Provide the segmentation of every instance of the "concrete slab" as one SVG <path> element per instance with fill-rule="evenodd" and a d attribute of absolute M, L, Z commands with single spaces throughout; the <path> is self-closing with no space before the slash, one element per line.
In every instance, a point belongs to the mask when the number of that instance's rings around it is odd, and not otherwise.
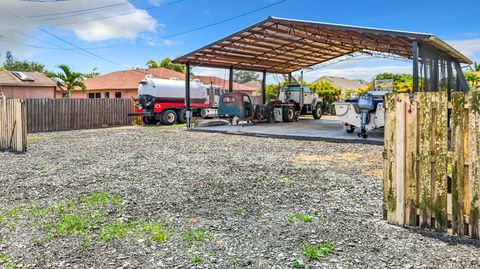
<path fill-rule="evenodd" d="M 327 116 L 319 120 L 309 119 L 299 119 L 299 121 L 291 123 L 274 123 L 272 124 L 264 123 L 253 125 L 243 125 L 233 126 L 227 125 L 219 126 L 197 127 L 192 130 L 196 131 L 215 132 L 242 135 L 250 135 L 272 137 L 277 137 L 297 139 L 308 140 L 322 140 L 336 142 L 365 143 L 372 144 L 383 144 L 384 133 L 383 129 L 375 130 L 368 132 L 369 137 L 366 139 L 358 138 L 356 133 L 350 134 L 346 133 L 343 128 L 341 122 L 337 117 Z"/>

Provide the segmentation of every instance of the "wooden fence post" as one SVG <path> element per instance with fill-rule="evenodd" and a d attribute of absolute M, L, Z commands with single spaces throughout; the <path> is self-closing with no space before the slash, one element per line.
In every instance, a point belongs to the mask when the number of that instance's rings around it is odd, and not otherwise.
<path fill-rule="evenodd" d="M 465 175 L 465 153 L 464 148 L 465 134 L 464 130 L 466 126 L 465 123 L 466 119 L 465 114 L 465 96 L 463 92 L 454 92 L 452 95 L 452 112 L 451 119 L 452 137 L 453 159 L 452 184 L 452 229 L 453 233 L 462 236 L 465 234 L 464 229 L 464 215 L 465 183 L 464 179 Z"/>

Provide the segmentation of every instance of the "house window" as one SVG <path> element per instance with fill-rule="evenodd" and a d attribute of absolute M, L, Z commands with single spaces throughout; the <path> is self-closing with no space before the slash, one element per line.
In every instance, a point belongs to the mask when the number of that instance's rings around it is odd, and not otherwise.
<path fill-rule="evenodd" d="M 105 92 L 104 95 L 105 98 L 111 98 L 109 96 L 109 92 Z"/>
<path fill-rule="evenodd" d="M 122 93 L 120 92 L 115 92 L 115 98 L 122 98 Z"/>
<path fill-rule="evenodd" d="M 101 98 L 101 93 L 88 93 L 88 98 L 92 99 L 97 98 Z"/>

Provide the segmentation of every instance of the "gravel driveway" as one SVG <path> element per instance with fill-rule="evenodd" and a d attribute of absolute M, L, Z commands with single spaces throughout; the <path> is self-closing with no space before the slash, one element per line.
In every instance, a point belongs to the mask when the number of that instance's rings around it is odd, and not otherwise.
<path fill-rule="evenodd" d="M 386 224 L 382 219 L 382 146 L 301 141 L 192 132 L 176 127 L 126 127 L 108 129 L 36 134 L 29 136 L 29 149 L 27 154 L 0 153 L 0 267 L 13 268 L 303 268 L 478 268 L 480 263 L 478 243 L 474 241 L 405 229 Z"/>

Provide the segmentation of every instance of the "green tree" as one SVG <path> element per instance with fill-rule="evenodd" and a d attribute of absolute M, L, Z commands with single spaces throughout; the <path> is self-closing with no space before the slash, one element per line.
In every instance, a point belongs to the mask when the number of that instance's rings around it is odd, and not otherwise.
<path fill-rule="evenodd" d="M 331 112 L 332 110 L 333 104 L 334 102 L 339 100 L 340 99 L 341 91 L 340 89 L 332 85 L 327 81 L 322 79 L 313 83 L 308 85 L 314 93 L 316 93 L 323 101 L 323 108 L 322 106 L 323 111 L 327 111 Z"/>
<path fill-rule="evenodd" d="M 478 85 L 479 80 L 479 76 L 475 73 L 471 72 L 466 72 L 464 75 L 469 87 L 472 89 L 476 89 Z"/>
<path fill-rule="evenodd" d="M 3 69 L 6 70 L 11 71 L 32 72 L 39 72 L 43 73 L 46 72 L 44 65 L 34 61 L 21 60 L 17 60 L 15 59 L 10 51 L 7 51 L 4 63 L 3 64 Z"/>
<path fill-rule="evenodd" d="M 251 71 L 250 71 L 236 70 L 238 71 L 234 71 L 233 77 L 233 81 L 237 83 L 243 84 L 249 82 L 253 80 L 258 80 L 259 78 L 259 74 L 255 72 Z"/>
<path fill-rule="evenodd" d="M 380 80 L 393 79 L 394 83 L 394 91 L 399 92 L 406 92 L 410 91 L 413 87 L 413 75 L 411 74 L 402 74 L 386 73 L 382 73 L 377 75 L 374 77 L 374 80 Z"/>
<path fill-rule="evenodd" d="M 96 67 L 94 67 L 91 73 L 88 73 L 84 74 L 84 77 L 87 78 L 92 78 L 97 76 L 101 74 L 97 71 L 99 69 Z"/>
<path fill-rule="evenodd" d="M 150 68 L 158 68 L 160 67 L 176 71 L 181 73 L 185 73 L 185 69 L 183 65 L 175 64 L 173 64 L 171 59 L 167 57 L 158 62 L 152 59 L 150 60 L 146 63 L 149 69 Z"/>
<path fill-rule="evenodd" d="M 475 72 L 479 72 L 480 70 L 480 63 L 474 62 L 472 67 L 472 64 L 470 67 L 470 71 Z"/>
<path fill-rule="evenodd" d="M 66 90 L 66 96 L 67 98 L 71 97 L 72 93 L 75 88 L 76 87 L 80 87 L 84 92 L 87 88 L 83 81 L 85 76 L 81 73 L 76 72 L 72 72 L 70 68 L 66 65 L 61 65 L 57 67 L 62 71 L 60 72 L 55 72 L 51 74 L 53 79 L 57 82 L 57 84 L 62 90 Z"/>

